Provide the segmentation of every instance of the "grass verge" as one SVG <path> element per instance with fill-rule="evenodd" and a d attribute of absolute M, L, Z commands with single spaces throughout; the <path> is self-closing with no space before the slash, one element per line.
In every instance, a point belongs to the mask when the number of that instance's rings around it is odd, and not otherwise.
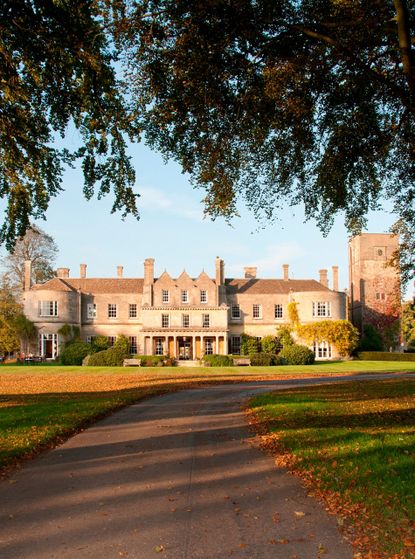
<path fill-rule="evenodd" d="M 286 466 L 300 476 L 312 492 L 324 500 L 327 508 L 337 515 L 339 523 L 356 548 L 356 557 L 406 559 L 415 558 L 415 380 L 408 378 L 359 383 L 347 383 L 291 389 L 258 397 L 251 401 L 250 408 L 257 428 L 262 435 L 263 446 L 274 453 L 279 464 Z"/>

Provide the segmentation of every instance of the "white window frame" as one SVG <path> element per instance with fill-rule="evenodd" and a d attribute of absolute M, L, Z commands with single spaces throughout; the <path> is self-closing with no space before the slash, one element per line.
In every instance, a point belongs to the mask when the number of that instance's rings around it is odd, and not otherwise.
<path fill-rule="evenodd" d="M 181 290 L 181 302 L 182 304 L 186 304 L 189 303 L 189 294 L 188 290 Z"/>
<path fill-rule="evenodd" d="M 185 328 L 190 328 L 190 315 L 188 314 L 182 314 L 182 327 Z"/>
<path fill-rule="evenodd" d="M 200 303 L 203 304 L 207 304 L 208 300 L 208 297 L 207 290 L 200 290 Z"/>
<path fill-rule="evenodd" d="M 96 303 L 88 303 L 87 306 L 87 318 L 89 319 L 93 319 L 97 318 L 97 307 Z"/>
<path fill-rule="evenodd" d="M 313 307 L 313 317 L 331 317 L 331 302 L 329 301 L 317 301 L 312 303 Z"/>
<path fill-rule="evenodd" d="M 39 302 L 39 316 L 42 317 L 55 317 L 59 316 L 58 311 L 58 301 L 44 300 L 40 301 Z"/>
<path fill-rule="evenodd" d="M 108 303 L 108 318 L 113 319 L 117 318 L 117 304 L 112 303 Z"/>
<path fill-rule="evenodd" d="M 262 311 L 262 305 L 260 304 L 253 304 L 253 308 L 252 313 L 253 319 L 257 320 L 261 320 L 263 318 Z"/>
<path fill-rule="evenodd" d="M 275 304 L 274 307 L 274 318 L 277 320 L 283 319 L 284 318 L 283 305 L 281 304 Z"/>
<path fill-rule="evenodd" d="M 165 289 L 162 289 L 162 303 L 164 304 L 168 304 L 170 299 L 169 298 L 169 291 Z"/>
<path fill-rule="evenodd" d="M 315 356 L 318 359 L 330 359 L 332 356 L 332 345 L 329 343 L 324 341 L 322 342 L 315 342 L 313 348 Z"/>
<path fill-rule="evenodd" d="M 38 338 L 39 344 L 39 353 L 42 357 L 46 355 L 46 344 L 48 341 L 52 341 L 52 352 L 51 359 L 55 359 L 58 355 L 59 343 L 59 338 L 58 334 L 49 334 L 41 333 Z"/>
<path fill-rule="evenodd" d="M 138 315 L 138 308 L 136 303 L 129 303 L 129 318 L 132 319 L 136 319 Z"/>
<path fill-rule="evenodd" d="M 169 328 L 170 326 L 170 315 L 168 314 L 164 314 L 164 312 L 161 316 L 161 327 L 164 328 Z"/>
<path fill-rule="evenodd" d="M 210 314 L 202 314 L 202 327 L 205 328 L 209 328 L 210 326 Z"/>
<path fill-rule="evenodd" d="M 238 322 L 241 318 L 241 312 L 240 305 L 238 304 L 233 304 L 231 307 L 231 320 L 238 320 Z"/>
<path fill-rule="evenodd" d="M 156 338 L 155 343 L 155 355 L 163 356 L 164 355 L 164 351 L 163 338 Z"/>

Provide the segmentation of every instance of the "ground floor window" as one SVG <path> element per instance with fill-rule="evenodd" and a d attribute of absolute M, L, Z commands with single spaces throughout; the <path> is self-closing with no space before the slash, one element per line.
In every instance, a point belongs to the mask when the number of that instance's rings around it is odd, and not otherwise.
<path fill-rule="evenodd" d="M 231 338 L 230 351 L 231 354 L 238 355 L 240 354 L 241 346 L 241 337 L 239 336 L 232 336 Z"/>
<path fill-rule="evenodd" d="M 332 345 L 326 342 L 321 342 L 319 343 L 315 343 L 314 346 L 314 351 L 316 358 L 325 359 L 331 358 L 332 356 Z"/>
<path fill-rule="evenodd" d="M 116 341 L 116 336 L 108 336 L 108 343 L 109 347 L 115 346 L 114 345 Z"/>
<path fill-rule="evenodd" d="M 53 359 L 57 357 L 58 353 L 58 334 L 39 334 L 39 354 L 47 359 Z"/>
<path fill-rule="evenodd" d="M 205 341 L 205 354 L 208 355 L 213 354 L 213 340 L 210 338 L 206 338 Z"/>
<path fill-rule="evenodd" d="M 161 338 L 157 338 L 155 344 L 155 355 L 163 355 L 163 339 Z"/>

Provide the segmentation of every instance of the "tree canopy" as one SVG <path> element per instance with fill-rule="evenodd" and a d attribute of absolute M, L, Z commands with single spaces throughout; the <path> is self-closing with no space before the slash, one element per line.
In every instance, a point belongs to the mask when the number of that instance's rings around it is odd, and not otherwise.
<path fill-rule="evenodd" d="M 171 0 L 71 0 L 6 0 L 0 9 L 3 22 L 0 55 L 3 110 L 0 114 L 0 159 L 3 173 L 1 196 L 8 198 L 10 221 L 2 230 L 2 239 L 9 243 L 27 227 L 29 216 L 44 212 L 50 196 L 59 192 L 62 166 L 70 155 L 49 146 L 55 132 L 63 133 L 70 122 L 82 132 L 83 145 L 74 155 L 83 158 L 86 197 L 92 197 L 95 183 L 100 183 L 99 194 L 106 194 L 113 184 L 117 196 L 114 208 L 137 214 L 133 185 L 134 175 L 125 151 L 124 134 L 137 138 L 142 134 L 150 145 L 178 161 L 196 185 L 206 190 L 206 211 L 211 217 L 236 215 L 239 198 L 261 219 L 277 219 L 282 205 L 303 205 L 306 217 L 315 219 L 324 234 L 328 231 L 336 214 L 342 213 L 352 234 L 365 225 L 366 213 L 388 198 L 405 231 L 413 231 L 415 220 L 415 61 L 414 48 L 415 4 L 406 0 L 197 0 L 178 2 Z M 125 72 L 124 83 L 118 82 L 113 63 L 118 59 Z M 410 273 L 413 262 L 402 260 Z M 413 235 L 408 242 L 415 249 Z"/>

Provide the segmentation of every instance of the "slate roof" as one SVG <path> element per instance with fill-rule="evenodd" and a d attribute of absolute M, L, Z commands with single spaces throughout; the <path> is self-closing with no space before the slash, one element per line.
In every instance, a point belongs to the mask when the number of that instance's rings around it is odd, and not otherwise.
<path fill-rule="evenodd" d="M 101 293 L 105 294 L 128 293 L 142 293 L 143 289 L 143 278 L 54 278 L 43 284 L 39 285 L 34 285 L 31 289 L 38 290 L 71 291 L 80 291 L 84 293 Z M 324 286 L 316 280 L 299 280 L 291 279 L 287 280 L 279 279 L 261 279 L 254 278 L 250 279 L 226 279 L 225 283 L 227 294 L 244 294 L 244 293 L 257 295 L 278 294 L 287 294 L 291 292 L 329 291 L 329 288 Z"/>
<path fill-rule="evenodd" d="M 290 291 L 295 292 L 320 291 L 329 291 L 329 288 L 324 286 L 316 280 L 297 280 L 291 279 L 287 280 L 279 279 L 226 279 L 225 281 L 226 289 L 229 294 L 243 294 L 245 293 L 262 295 L 273 294 L 288 294 Z"/>

